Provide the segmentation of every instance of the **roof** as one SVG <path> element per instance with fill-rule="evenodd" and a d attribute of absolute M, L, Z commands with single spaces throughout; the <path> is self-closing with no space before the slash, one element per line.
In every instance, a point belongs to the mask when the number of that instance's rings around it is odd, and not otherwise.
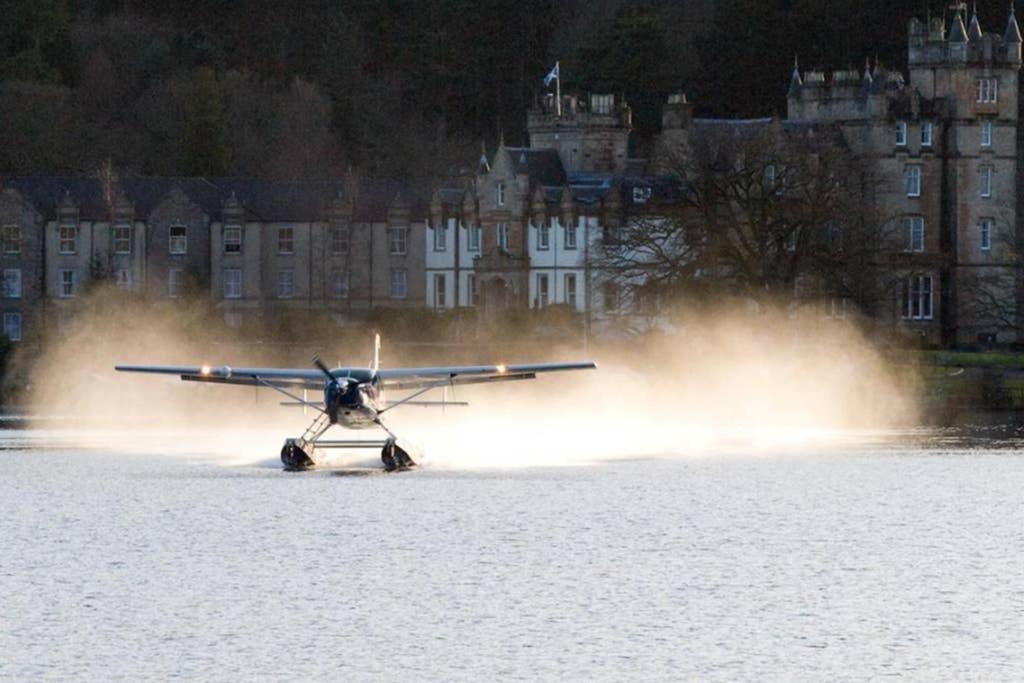
<path fill-rule="evenodd" d="M 511 160 L 514 171 L 517 175 L 525 174 L 533 181 L 546 186 L 562 186 L 566 184 L 567 177 L 557 151 L 553 149 L 539 149 L 506 147 L 505 150 Z"/>

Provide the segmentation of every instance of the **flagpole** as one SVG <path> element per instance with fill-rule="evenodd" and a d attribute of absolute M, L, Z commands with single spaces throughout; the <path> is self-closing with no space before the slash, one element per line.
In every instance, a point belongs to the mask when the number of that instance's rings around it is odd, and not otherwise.
<path fill-rule="evenodd" d="M 556 60 L 555 70 L 556 76 L 556 110 L 558 119 L 562 117 L 562 109 L 560 85 L 560 66 L 559 61 Z"/>

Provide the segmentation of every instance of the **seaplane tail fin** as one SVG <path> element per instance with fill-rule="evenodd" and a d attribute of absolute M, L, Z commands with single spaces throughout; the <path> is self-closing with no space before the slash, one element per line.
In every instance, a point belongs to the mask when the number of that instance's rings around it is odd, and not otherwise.
<path fill-rule="evenodd" d="M 380 356 L 381 338 L 379 333 L 375 333 L 374 338 L 374 348 L 371 369 L 376 372 L 379 368 L 380 364 Z"/>

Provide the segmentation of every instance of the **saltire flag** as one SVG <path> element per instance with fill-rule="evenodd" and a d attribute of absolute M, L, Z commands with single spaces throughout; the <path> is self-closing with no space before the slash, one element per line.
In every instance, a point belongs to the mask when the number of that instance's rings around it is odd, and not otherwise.
<path fill-rule="evenodd" d="M 559 69 L 559 64 L 557 61 L 552 70 L 548 73 L 544 79 L 544 86 L 550 86 L 551 81 L 560 78 Z"/>

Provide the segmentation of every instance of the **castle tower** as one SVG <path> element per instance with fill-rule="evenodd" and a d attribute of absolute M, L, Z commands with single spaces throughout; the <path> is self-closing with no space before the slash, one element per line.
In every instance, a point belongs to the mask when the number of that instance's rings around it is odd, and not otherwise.
<path fill-rule="evenodd" d="M 556 149 L 565 170 L 570 174 L 579 172 L 622 173 L 626 168 L 629 136 L 632 129 L 631 111 L 627 104 L 610 94 L 591 94 L 584 104 L 575 96 L 564 94 L 560 113 L 553 94 L 546 94 L 529 113 L 527 124 L 531 149 Z"/>

